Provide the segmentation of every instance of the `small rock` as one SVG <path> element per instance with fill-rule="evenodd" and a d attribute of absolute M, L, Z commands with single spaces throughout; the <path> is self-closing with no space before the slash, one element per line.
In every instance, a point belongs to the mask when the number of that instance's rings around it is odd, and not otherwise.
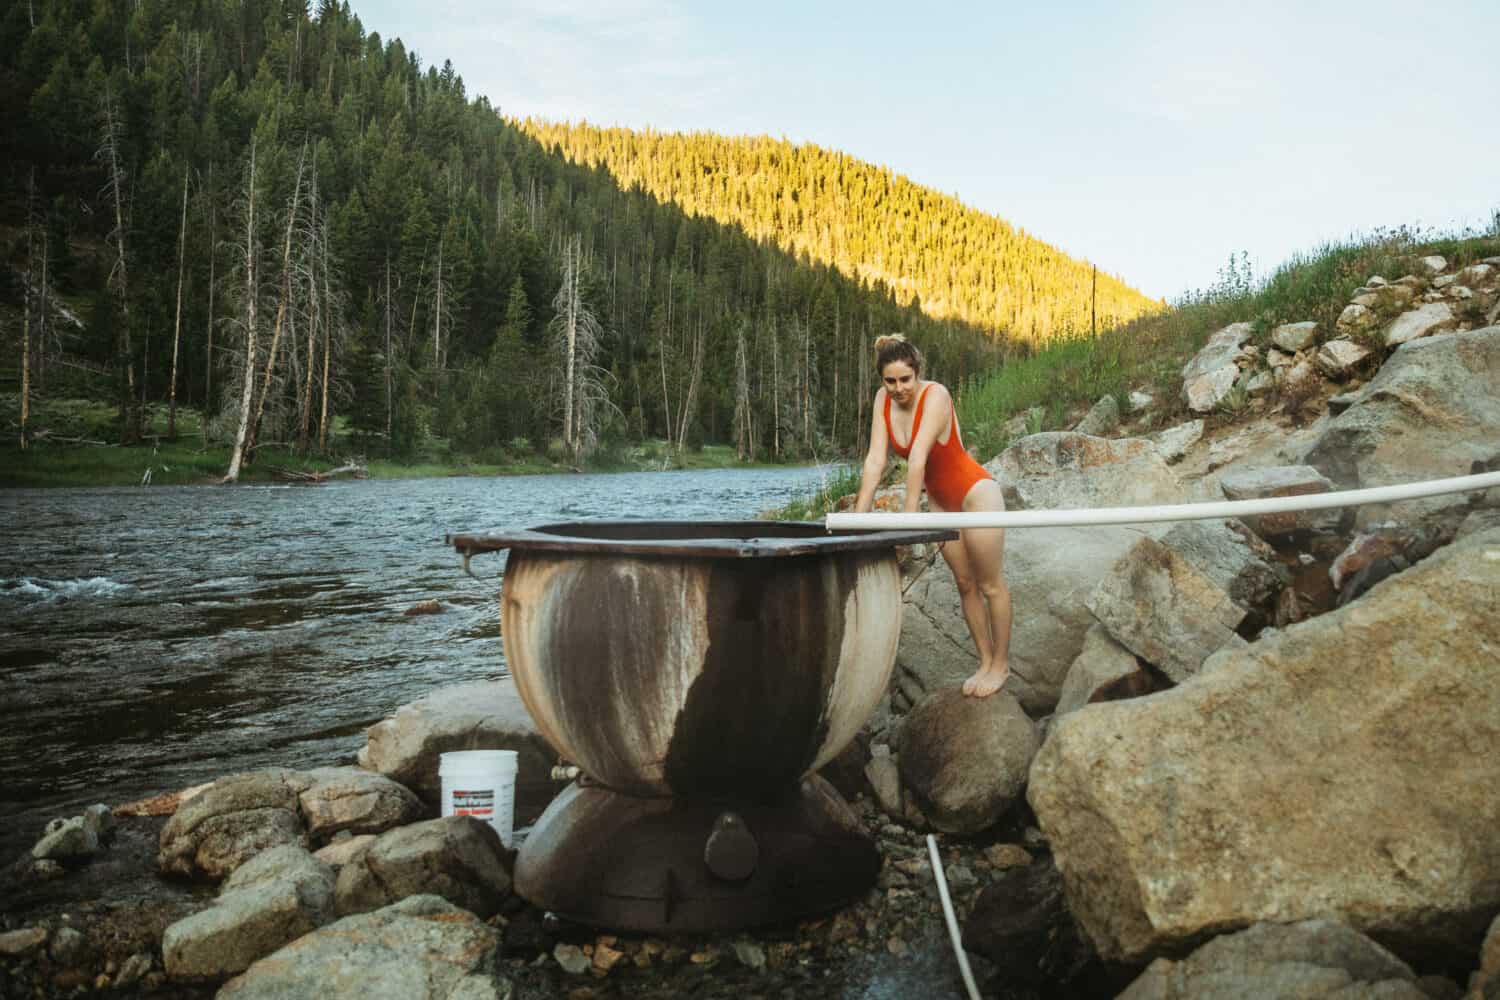
<path fill-rule="evenodd" d="M 112 839 L 116 825 L 112 812 L 108 806 L 103 804 L 96 804 L 88 807 L 84 810 L 83 819 L 86 826 L 92 829 L 100 842 L 107 842 Z"/>
<path fill-rule="evenodd" d="M 886 945 L 888 953 L 894 956 L 901 956 L 906 954 L 909 949 L 907 942 L 898 937 L 893 936 L 888 939 Z"/>
<path fill-rule="evenodd" d="M 55 819 L 48 824 L 42 837 L 31 850 L 34 859 L 68 859 L 88 857 L 98 851 L 100 845 L 99 836 L 81 815 L 66 819 Z"/>
<path fill-rule="evenodd" d="M 596 943 L 592 959 L 592 968 L 601 975 L 607 975 L 610 971 L 624 956 L 623 952 L 603 943 Z"/>
<path fill-rule="evenodd" d="M 763 970 L 767 964 L 767 956 L 765 950 L 753 940 L 742 939 L 734 942 L 733 946 L 737 960 L 746 967 L 756 971 Z"/>
<path fill-rule="evenodd" d="M 115 986 L 120 989 L 125 989 L 140 983 L 152 971 L 153 961 L 150 955 L 143 953 L 135 953 L 125 960 L 114 980 Z"/>
<path fill-rule="evenodd" d="M 553 950 L 553 957 L 559 965 L 566 972 L 573 975 L 584 975 L 592 966 L 592 960 L 578 946 L 559 942 Z"/>
<path fill-rule="evenodd" d="M 1356 303 L 1351 303 L 1342 311 L 1335 324 L 1337 330 L 1346 334 L 1359 332 L 1370 328 L 1376 323 L 1377 317 L 1373 312 L 1364 306 Z"/>
<path fill-rule="evenodd" d="M 1372 275 L 1365 283 L 1365 287 L 1370 288 L 1377 288 L 1386 286 L 1390 283 L 1384 277 L 1377 275 Z"/>
<path fill-rule="evenodd" d="M 23 928 L 18 930 L 0 934 L 0 956 L 9 957 L 17 957 L 25 955 L 35 950 L 47 941 L 47 931 L 42 928 Z"/>
<path fill-rule="evenodd" d="M 1348 340 L 1333 340 L 1325 343 L 1318 351 L 1315 359 L 1319 368 L 1330 377 L 1337 378 L 1348 375 L 1372 353 L 1360 345 Z"/>
<path fill-rule="evenodd" d="M 80 931 L 71 927 L 62 927 L 53 934 L 48 951 L 53 960 L 62 965 L 71 966 L 80 964 L 86 950 L 86 939 Z"/>
<path fill-rule="evenodd" d="M 1444 257 L 1439 255 L 1432 255 L 1422 258 L 1421 264 L 1430 275 L 1435 275 L 1447 270 L 1448 263 Z"/>
<path fill-rule="evenodd" d="M 1127 400 L 1129 412 L 1134 413 L 1142 412 L 1151 408 L 1155 402 L 1154 397 L 1146 393 L 1136 390 L 1129 392 Z"/>
<path fill-rule="evenodd" d="M 408 616 L 438 614 L 443 613 L 445 609 L 441 603 L 435 600 L 426 600 L 413 605 L 403 613 Z"/>
<path fill-rule="evenodd" d="M 984 853 L 986 860 L 996 869 L 1002 871 L 1031 864 L 1033 860 L 1032 855 L 1022 845 L 1007 843 L 997 843 L 987 848 Z"/>
<path fill-rule="evenodd" d="M 965 865 L 953 864 L 947 867 L 945 875 L 951 889 L 967 889 L 977 884 L 978 880 L 972 870 Z"/>
<path fill-rule="evenodd" d="M 22 881 L 27 883 L 48 881 L 60 877 L 65 874 L 65 870 L 61 864 L 54 860 L 45 858 L 33 860 L 24 870 L 22 874 Z"/>
<path fill-rule="evenodd" d="M 1317 333 L 1317 323 L 1310 321 L 1279 325 L 1272 333 L 1272 342 L 1284 351 L 1292 353 L 1305 349 L 1316 343 Z"/>

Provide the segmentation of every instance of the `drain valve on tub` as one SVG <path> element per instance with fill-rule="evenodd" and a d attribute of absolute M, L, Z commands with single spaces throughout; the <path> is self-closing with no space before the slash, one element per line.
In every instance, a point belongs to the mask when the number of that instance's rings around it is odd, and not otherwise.
<path fill-rule="evenodd" d="M 758 862 L 759 851 L 757 842 L 737 813 L 725 811 L 717 817 L 704 846 L 704 861 L 711 872 L 720 879 L 733 882 L 743 881 L 753 873 Z"/>

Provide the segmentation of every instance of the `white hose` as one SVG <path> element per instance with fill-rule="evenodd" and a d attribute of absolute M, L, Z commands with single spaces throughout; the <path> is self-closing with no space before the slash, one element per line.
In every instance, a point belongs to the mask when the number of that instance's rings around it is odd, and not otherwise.
<path fill-rule="evenodd" d="M 931 865 L 936 879 L 943 911 L 949 935 L 960 969 L 963 980 L 970 1000 L 980 1000 L 980 996 L 962 944 L 956 917 L 949 894 L 946 879 L 934 836 L 928 833 L 926 840 L 929 851 Z"/>
<path fill-rule="evenodd" d="M 1049 527 L 1123 524 L 1201 519 L 1230 518 L 1383 503 L 1500 487 L 1500 471 L 1481 474 L 1337 492 L 1246 500 L 1129 507 L 980 512 L 908 513 L 830 513 L 825 520 L 827 530 L 852 529 L 940 529 Z"/>

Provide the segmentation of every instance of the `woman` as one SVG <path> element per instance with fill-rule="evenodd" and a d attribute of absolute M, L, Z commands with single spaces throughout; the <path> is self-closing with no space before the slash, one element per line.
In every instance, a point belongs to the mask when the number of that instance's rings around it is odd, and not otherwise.
<path fill-rule="evenodd" d="M 1002 511 L 1005 505 L 999 483 L 964 450 L 950 394 L 942 384 L 921 379 L 922 359 L 917 349 L 898 334 L 876 339 L 877 369 L 884 386 L 876 393 L 870 441 L 854 510 L 869 512 L 891 448 L 908 461 L 904 512 L 917 512 L 924 487 L 934 511 Z M 955 578 L 965 618 L 979 656 L 979 669 L 963 683 L 963 694 L 983 698 L 1000 690 L 1008 675 L 1007 655 L 1012 613 L 1009 593 L 1003 578 L 1003 528 L 961 529 L 959 540 L 943 543 L 941 550 Z"/>

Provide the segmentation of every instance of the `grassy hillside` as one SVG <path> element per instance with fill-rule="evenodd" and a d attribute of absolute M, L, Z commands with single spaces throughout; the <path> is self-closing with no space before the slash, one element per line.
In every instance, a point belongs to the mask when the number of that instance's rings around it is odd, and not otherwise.
<path fill-rule="evenodd" d="M 1374 274 L 1392 278 L 1420 272 L 1419 259 L 1431 253 L 1445 256 L 1452 269 L 1500 253 L 1500 221 L 1484 235 L 1427 236 L 1404 229 L 1331 244 L 1287 262 L 1265 280 L 1256 283 L 1243 274 L 1228 276 L 1218 287 L 1198 293 L 1169 310 L 1111 329 L 1093 340 L 1077 337 L 1060 340 L 1024 359 L 1011 362 L 989 378 L 974 380 L 961 395 L 960 410 L 967 444 L 987 461 L 1009 443 L 1003 428 L 1006 421 L 1035 407 L 1043 412 L 1038 429 L 1063 429 L 1102 396 L 1113 395 L 1121 399 L 1134 388 L 1151 393 L 1159 401 L 1153 417 L 1158 426 L 1170 426 L 1188 416 L 1181 394 L 1183 365 L 1202 347 L 1211 333 L 1233 322 L 1252 322 L 1257 332 L 1255 343 L 1266 347 L 1271 330 L 1282 323 L 1317 321 L 1323 338 L 1332 337 L 1335 321 L 1355 290 Z M 1232 409 L 1210 418 L 1221 421 L 1234 420 Z"/>

